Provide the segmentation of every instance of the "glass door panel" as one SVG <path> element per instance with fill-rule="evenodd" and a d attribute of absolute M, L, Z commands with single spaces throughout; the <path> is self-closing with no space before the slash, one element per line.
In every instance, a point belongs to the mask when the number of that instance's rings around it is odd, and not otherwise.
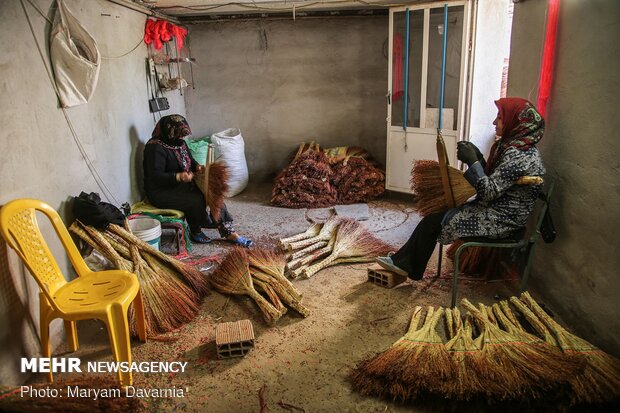
<path fill-rule="evenodd" d="M 464 18 L 464 6 L 448 7 L 448 18 L 446 44 L 444 94 L 441 130 L 457 130 L 459 112 L 458 107 L 460 89 Z M 426 106 L 426 119 L 424 127 L 437 129 L 438 125 L 442 69 L 442 58 L 444 27 L 444 7 L 431 9 L 429 22 L 428 33 L 429 38 Z"/>
<path fill-rule="evenodd" d="M 403 127 L 404 123 L 405 101 L 407 102 L 407 127 L 420 128 L 420 110 L 421 96 L 423 51 L 424 10 L 413 10 L 408 13 L 404 11 L 394 13 L 393 27 L 392 60 L 392 76 L 391 113 L 392 125 Z M 407 14 L 409 14 L 409 36 L 407 39 Z M 409 75 L 406 79 L 405 75 L 407 69 Z M 410 59 L 406 60 L 407 50 Z"/>

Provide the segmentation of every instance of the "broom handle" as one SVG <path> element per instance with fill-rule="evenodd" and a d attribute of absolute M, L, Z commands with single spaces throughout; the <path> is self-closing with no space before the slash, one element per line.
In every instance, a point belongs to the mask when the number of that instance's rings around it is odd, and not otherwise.
<path fill-rule="evenodd" d="M 332 252 L 331 254 L 321 261 L 317 263 L 306 268 L 303 272 L 305 278 L 309 278 L 322 269 L 327 267 L 334 261 L 339 257 L 337 252 L 335 253 Z"/>
<path fill-rule="evenodd" d="M 304 232 L 290 237 L 280 239 L 279 242 L 282 247 L 287 248 L 288 244 L 298 241 L 302 240 L 318 235 L 323 225 L 319 223 L 316 223 L 311 226 Z"/>
<path fill-rule="evenodd" d="M 510 300 L 512 304 L 516 307 L 527 320 L 529 323 L 547 343 L 556 346 L 558 345 L 557 341 L 550 332 L 547 328 L 535 314 L 522 302 L 516 297 L 511 297 Z"/>
<path fill-rule="evenodd" d="M 339 222 L 330 220 L 325 223 L 318 234 L 318 235 L 307 239 L 292 243 L 288 245 L 289 250 L 292 251 L 307 247 L 308 246 L 320 241 L 329 241 L 334 234 L 338 226 Z"/>
<path fill-rule="evenodd" d="M 454 196 L 452 190 L 452 186 L 450 180 L 448 168 L 449 164 L 445 143 L 441 134 L 440 128 L 437 133 L 436 147 L 437 153 L 439 166 L 444 192 L 445 201 L 449 208 L 454 208 L 455 206 Z"/>
<path fill-rule="evenodd" d="M 299 259 L 302 258 L 308 254 L 321 248 L 325 247 L 328 243 L 328 241 L 320 241 L 318 242 L 298 251 L 295 252 L 290 256 L 291 262 Z"/>
<path fill-rule="evenodd" d="M 305 266 L 315 260 L 329 254 L 332 251 L 334 242 L 332 242 L 333 238 L 325 244 L 325 246 L 317 250 L 313 251 L 313 253 L 295 260 L 290 261 L 288 265 L 289 269 L 294 269 L 300 266 Z"/>

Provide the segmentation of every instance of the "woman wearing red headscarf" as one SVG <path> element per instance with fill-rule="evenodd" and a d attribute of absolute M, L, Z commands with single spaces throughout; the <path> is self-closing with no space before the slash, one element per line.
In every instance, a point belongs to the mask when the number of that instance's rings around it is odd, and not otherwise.
<path fill-rule="evenodd" d="M 494 102 L 499 110 L 494 123 L 497 137 L 486 162 L 476 146 L 468 142 L 459 142 L 457 149 L 457 158 L 469 166 L 464 176 L 476 190 L 477 194 L 473 200 L 453 209 L 429 215 L 422 219 L 405 245 L 394 254 L 387 257 L 378 257 L 377 262 L 385 268 L 416 280 L 421 279 L 437 242 L 448 245 L 458 238 L 471 237 L 505 238 L 519 233 L 524 230 L 529 216 L 543 185 L 518 185 L 514 183 L 522 176 L 542 176 L 545 172 L 541 156 L 535 145 L 540 141 L 544 132 L 544 119 L 529 101 L 519 98 L 503 98 Z"/>

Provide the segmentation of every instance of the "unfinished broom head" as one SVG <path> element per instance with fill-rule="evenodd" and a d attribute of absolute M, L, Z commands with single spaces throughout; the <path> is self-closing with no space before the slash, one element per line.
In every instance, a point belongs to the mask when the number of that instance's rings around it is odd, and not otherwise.
<path fill-rule="evenodd" d="M 250 296 L 256 303 L 262 312 L 265 320 L 268 324 L 272 324 L 281 317 L 282 313 L 278 310 L 256 291 L 253 284 L 248 261 L 248 256 L 246 250 L 240 247 L 237 247 L 232 249 L 219 266 L 211 275 L 210 280 L 215 289 L 223 294 L 246 295 Z"/>
<path fill-rule="evenodd" d="M 314 223 L 304 232 L 296 235 L 280 239 L 279 244 L 284 250 L 288 250 L 288 244 L 299 241 L 318 235 L 323 225 L 322 223 Z"/>
<path fill-rule="evenodd" d="M 443 183 L 438 162 L 433 160 L 419 160 L 414 162 L 411 174 L 411 189 L 413 190 L 416 201 L 414 208 L 421 216 L 426 216 L 432 213 L 446 211 L 449 207 L 445 199 Z M 448 166 L 449 176 L 456 207 L 461 205 L 476 193 L 475 190 L 464 177 L 461 171 L 453 167 Z"/>
<path fill-rule="evenodd" d="M 205 188 L 205 178 L 203 173 L 196 173 L 194 181 L 203 194 L 206 194 L 205 199 L 213 217 L 218 218 L 224 205 L 225 195 L 229 188 L 228 182 L 229 174 L 227 166 L 222 162 L 215 162 L 208 165 L 208 181 L 207 188 Z"/>

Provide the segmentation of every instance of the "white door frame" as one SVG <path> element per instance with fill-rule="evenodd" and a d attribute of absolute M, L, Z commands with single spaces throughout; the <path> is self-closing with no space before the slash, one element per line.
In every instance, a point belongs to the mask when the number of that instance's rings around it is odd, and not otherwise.
<path fill-rule="evenodd" d="M 390 8 L 389 21 L 388 85 L 387 130 L 386 173 L 386 189 L 401 192 L 412 193 L 409 184 L 410 173 L 413 161 L 419 159 L 438 159 L 434 149 L 437 132 L 437 128 L 426 128 L 426 107 L 428 61 L 430 9 L 442 8 L 446 4 L 449 6 L 464 6 L 464 20 L 462 37 L 458 105 L 454 114 L 457 118 L 456 130 L 448 129 L 442 129 L 442 135 L 446 144 L 449 160 L 452 165 L 456 165 L 456 142 L 463 139 L 463 132 L 469 121 L 466 112 L 466 95 L 470 78 L 468 69 L 470 49 L 470 24 L 471 0 L 455 0 L 449 1 L 397 7 Z M 392 126 L 392 97 L 394 22 L 394 13 L 408 10 L 412 11 L 417 10 L 424 10 L 424 21 L 420 94 L 420 127 L 408 127 L 404 131 L 402 126 Z M 421 149 L 417 154 L 413 153 L 417 148 Z"/>

